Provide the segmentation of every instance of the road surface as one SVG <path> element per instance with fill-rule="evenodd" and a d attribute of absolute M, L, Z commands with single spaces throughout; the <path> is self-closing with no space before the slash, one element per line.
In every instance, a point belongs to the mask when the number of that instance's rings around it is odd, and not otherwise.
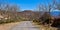
<path fill-rule="evenodd" d="M 40 28 L 36 26 L 31 22 L 33 21 L 22 21 L 24 22 L 19 22 L 21 23 L 17 25 L 10 29 L 11 30 L 40 30 Z"/>

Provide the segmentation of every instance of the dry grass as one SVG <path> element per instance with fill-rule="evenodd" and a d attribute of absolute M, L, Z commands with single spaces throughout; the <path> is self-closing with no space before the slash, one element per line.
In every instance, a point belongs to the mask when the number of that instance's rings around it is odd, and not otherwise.
<path fill-rule="evenodd" d="M 48 26 L 40 25 L 36 25 L 39 23 L 32 23 L 34 24 L 40 28 L 42 30 L 56 30 L 59 29 L 54 27 Z"/>
<path fill-rule="evenodd" d="M 40 25 L 40 29 L 43 30 L 57 30 L 57 28 L 51 27 Z"/>
<path fill-rule="evenodd" d="M 14 22 L 16 23 L 12 23 L 2 24 L 0 26 L 0 30 L 8 30 L 12 27 L 20 23 L 21 22 Z"/>

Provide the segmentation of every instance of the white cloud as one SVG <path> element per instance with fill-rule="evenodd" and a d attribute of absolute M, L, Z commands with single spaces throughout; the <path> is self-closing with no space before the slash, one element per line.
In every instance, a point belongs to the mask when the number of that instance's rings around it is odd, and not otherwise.
<path fill-rule="evenodd" d="M 56 9 L 54 10 L 49 11 L 51 12 L 55 12 L 56 11 L 60 12 L 60 10 Z"/>

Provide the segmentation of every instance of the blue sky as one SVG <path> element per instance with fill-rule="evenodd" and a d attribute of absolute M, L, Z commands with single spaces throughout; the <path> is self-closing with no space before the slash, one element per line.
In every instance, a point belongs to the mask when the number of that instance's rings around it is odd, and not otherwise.
<path fill-rule="evenodd" d="M 39 6 L 37 5 L 41 3 L 46 4 L 47 2 L 51 2 L 51 0 L 0 0 L 1 3 L 5 3 L 14 4 L 18 4 L 21 9 L 24 10 L 32 10 L 37 8 L 35 7 Z"/>

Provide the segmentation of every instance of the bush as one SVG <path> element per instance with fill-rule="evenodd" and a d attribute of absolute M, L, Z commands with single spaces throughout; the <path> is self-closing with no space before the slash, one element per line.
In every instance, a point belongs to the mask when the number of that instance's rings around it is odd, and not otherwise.
<path fill-rule="evenodd" d="M 46 11 L 40 18 L 36 20 L 37 19 L 33 20 L 33 22 L 37 22 L 39 24 L 46 24 L 44 23 L 49 24 L 51 19 L 50 17 L 51 17 Z"/>
<path fill-rule="evenodd" d="M 10 18 L 12 19 L 8 19 L 6 20 L 4 19 L 0 20 L 0 24 L 10 23 L 13 22 L 18 22 L 22 20 L 15 18 Z"/>

